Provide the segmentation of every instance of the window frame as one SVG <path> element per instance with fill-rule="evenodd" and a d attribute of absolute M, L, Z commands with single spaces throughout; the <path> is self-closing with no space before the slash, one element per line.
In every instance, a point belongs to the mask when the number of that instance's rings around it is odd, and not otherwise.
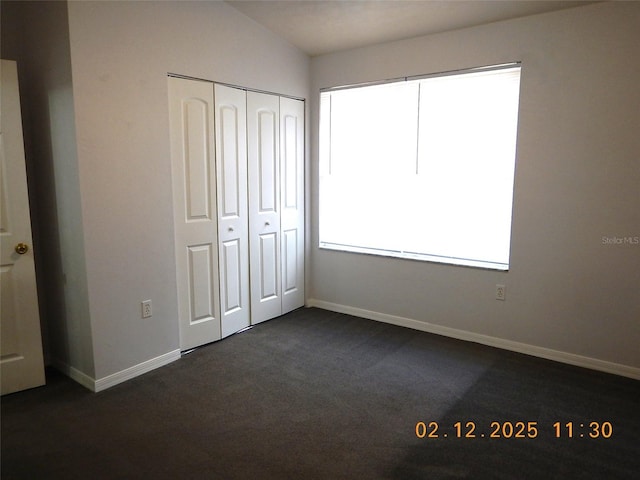
<path fill-rule="evenodd" d="M 319 211 L 319 228 L 318 245 L 319 249 L 372 255 L 410 260 L 494 270 L 506 271 L 510 269 L 513 229 L 513 214 L 517 157 L 517 143 L 520 112 L 520 100 L 522 65 L 520 61 L 507 63 L 426 74 L 401 77 L 377 81 L 323 88 L 320 89 L 319 102 Z M 430 253 L 415 252 L 404 250 L 377 248 L 347 244 L 322 240 L 322 188 L 323 170 L 332 164 L 331 153 L 327 161 L 323 152 L 323 128 L 327 128 L 322 118 L 323 112 L 323 94 L 344 90 L 404 82 L 479 73 L 500 71 L 507 69 L 518 69 L 518 93 L 516 98 L 515 115 L 513 157 L 513 173 L 511 180 L 510 212 L 507 257 L 506 263 L 480 259 L 466 258 Z M 418 137 L 417 148 L 421 145 Z M 420 136 L 419 125 L 417 136 Z M 418 96 L 418 109 L 420 108 Z M 328 136 L 331 137 L 331 129 Z"/>

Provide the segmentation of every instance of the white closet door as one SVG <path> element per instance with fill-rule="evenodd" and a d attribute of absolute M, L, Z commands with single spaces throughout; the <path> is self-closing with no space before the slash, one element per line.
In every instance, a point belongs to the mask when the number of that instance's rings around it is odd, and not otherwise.
<path fill-rule="evenodd" d="M 213 128 L 214 110 L 213 85 L 208 82 L 174 78 L 169 78 L 169 99 L 171 150 L 174 204 L 174 220 L 180 332 L 180 346 L 183 350 L 221 339 L 218 273 L 216 187 L 213 144 Z"/>
<path fill-rule="evenodd" d="M 281 149 L 280 164 L 281 210 L 281 261 L 282 283 L 282 313 L 286 313 L 292 310 L 303 306 L 305 301 L 304 288 L 304 172 L 304 101 L 281 97 L 280 102 L 280 143 Z"/>
<path fill-rule="evenodd" d="M 220 278 L 220 293 L 222 337 L 230 335 L 250 325 L 249 264 L 248 234 L 247 185 L 246 112 L 246 94 L 244 90 L 215 84 L 215 143 L 217 178 Z"/>
<path fill-rule="evenodd" d="M 251 291 L 251 323 L 255 324 L 282 314 L 281 296 L 280 191 L 279 187 L 280 179 L 279 145 L 280 141 L 279 128 L 279 96 L 253 92 L 247 92 L 247 129 L 249 185 L 250 239 Z"/>

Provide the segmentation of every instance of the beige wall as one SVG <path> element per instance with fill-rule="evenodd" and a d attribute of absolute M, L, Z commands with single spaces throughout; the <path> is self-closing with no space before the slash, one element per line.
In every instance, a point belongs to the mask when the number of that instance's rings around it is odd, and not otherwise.
<path fill-rule="evenodd" d="M 69 2 L 70 41 L 77 131 L 78 158 L 87 262 L 87 271 L 96 374 L 99 379 L 179 348 L 168 116 L 167 72 L 171 72 L 302 97 L 308 97 L 308 59 L 305 55 L 222 2 Z M 140 301 L 153 300 L 153 318 L 140 319 Z"/>
<path fill-rule="evenodd" d="M 40 263 L 45 280 L 41 287 L 50 303 L 46 306 L 50 360 L 87 385 L 177 351 L 179 345 L 170 161 L 167 76 L 170 72 L 305 98 L 309 88 L 309 57 L 222 2 L 84 2 L 2 3 L 3 25 L 22 25 L 7 32 L 20 40 L 8 41 L 20 64 L 25 64 L 25 95 L 34 97 L 32 112 L 38 118 L 28 133 L 41 174 L 32 176 L 39 201 L 35 208 L 38 221 L 48 226 L 40 231 L 40 245 L 49 245 Z M 153 300 L 153 318 L 140 319 L 140 301 Z M 54 151 L 40 153 L 38 144 Z"/>
<path fill-rule="evenodd" d="M 67 8 L 65 2 L 2 2 L 2 55 L 14 59 L 18 62 L 33 231 L 44 349 L 46 361 L 63 367 L 70 367 L 90 377 L 95 373 L 87 291 L 84 242 L 76 147 Z"/>
<path fill-rule="evenodd" d="M 640 67 L 637 48 L 640 43 L 640 3 L 611 2 L 312 58 L 312 245 L 310 267 L 310 302 L 393 319 L 435 330 L 448 330 L 472 338 L 504 340 L 503 344 L 532 346 L 539 354 L 547 349 L 600 362 L 631 368 L 633 376 L 640 373 L 640 245 L 607 246 L 602 244 L 602 236 L 640 237 Z M 510 272 L 502 272 L 318 250 L 317 133 L 318 90 L 325 87 L 516 61 L 523 61 Z M 494 299 L 496 283 L 507 284 L 507 300 L 503 302 Z M 393 228 L 393 220 L 381 223 L 380 228 Z"/>

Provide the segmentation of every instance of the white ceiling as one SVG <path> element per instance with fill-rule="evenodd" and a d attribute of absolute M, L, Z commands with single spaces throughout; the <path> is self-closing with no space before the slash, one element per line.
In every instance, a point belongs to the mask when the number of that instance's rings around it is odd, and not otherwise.
<path fill-rule="evenodd" d="M 538 0 L 372 0 L 261 0 L 257 1 L 241 0 L 227 0 L 227 3 L 273 32 L 284 38 L 311 56 L 368 45 L 473 26 L 530 15 L 595 3 L 588 0 L 554 1 Z"/>

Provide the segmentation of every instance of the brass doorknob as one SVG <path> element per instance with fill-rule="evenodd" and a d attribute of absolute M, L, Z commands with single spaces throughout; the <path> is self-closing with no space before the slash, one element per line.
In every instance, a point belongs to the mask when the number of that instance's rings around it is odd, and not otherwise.
<path fill-rule="evenodd" d="M 23 243 L 18 243 L 15 247 L 15 252 L 21 255 L 26 254 L 29 249 L 28 245 Z"/>

